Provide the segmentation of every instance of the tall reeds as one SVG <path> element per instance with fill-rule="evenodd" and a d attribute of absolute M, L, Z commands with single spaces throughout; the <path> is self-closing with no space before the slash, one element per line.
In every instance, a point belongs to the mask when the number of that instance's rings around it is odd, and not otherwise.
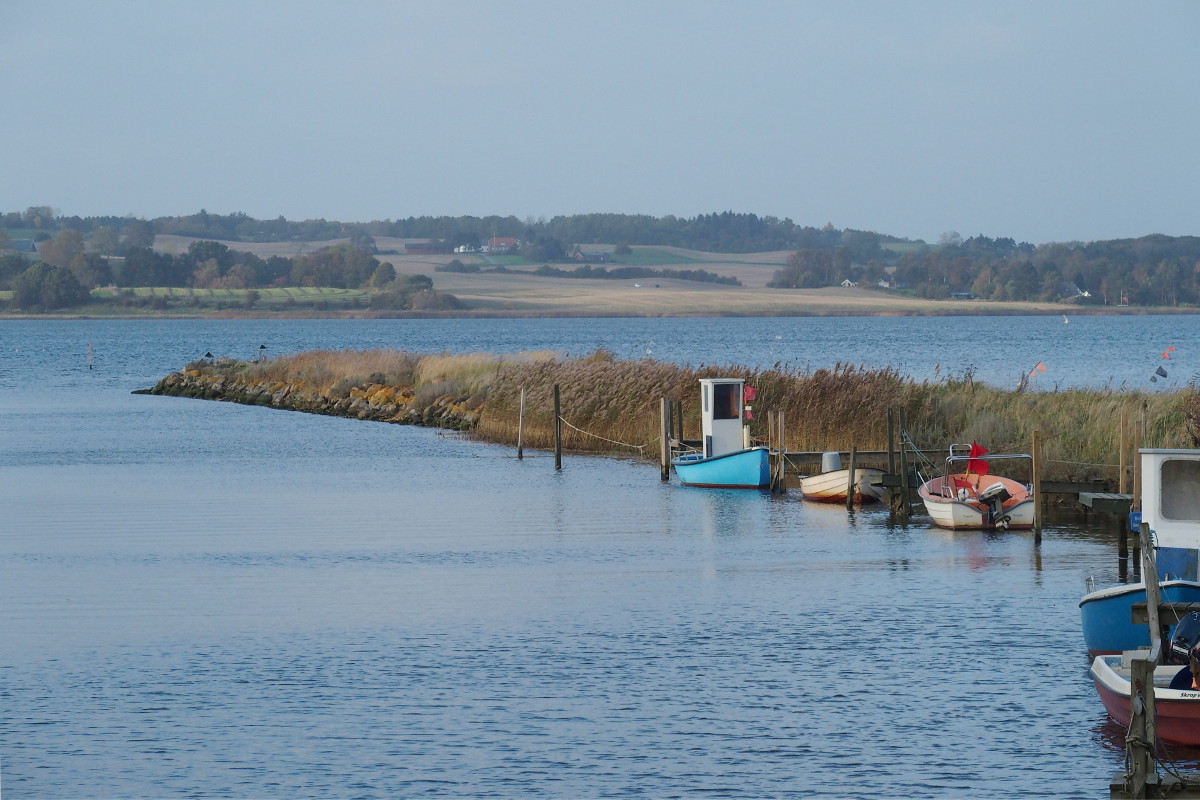
<path fill-rule="evenodd" d="M 479 412 L 473 433 L 486 441 L 516 443 L 521 389 L 525 390 L 524 446 L 549 449 L 553 441 L 552 390 L 560 386 L 565 446 L 568 450 L 657 455 L 660 398 L 681 402 L 685 438 L 699 438 L 699 378 L 742 377 L 759 390 L 751 435 L 765 439 L 767 413 L 784 413 L 789 451 L 886 450 L 888 410 L 904 410 L 907 434 L 922 450 L 944 450 L 951 443 L 976 441 L 995 452 L 1029 452 L 1034 430 L 1042 435 L 1045 479 L 1076 480 L 1116 477 L 1122 414 L 1135 423 L 1145 416 L 1149 423 L 1143 446 L 1191 447 L 1200 445 L 1200 392 L 1190 389 L 1167 393 L 1147 393 L 1107 388 L 1046 392 L 1006 391 L 964 378 L 917 382 L 889 368 L 870 369 L 842 363 L 808 372 L 780 364 L 767 369 L 724 366 L 683 367 L 651 360 L 619 360 L 603 349 L 582 358 L 561 358 L 550 352 L 497 356 L 489 354 L 427 354 L 379 350 L 371 351 L 315 351 L 237 366 L 247 381 L 303 382 L 309 389 L 336 394 L 375 384 L 412 390 L 417 407 L 449 395 L 454 403 Z"/>

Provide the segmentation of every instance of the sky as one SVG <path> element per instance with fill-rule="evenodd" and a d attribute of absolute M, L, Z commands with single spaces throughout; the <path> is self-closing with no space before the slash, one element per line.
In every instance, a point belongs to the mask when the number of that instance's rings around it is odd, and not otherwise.
<path fill-rule="evenodd" d="M 1043 243 L 1136 237 L 1152 233 L 1199 235 L 1200 2 L 1057 0 L 860 2 L 711 1 L 407 0 L 138 2 L 134 0 L 7 3 L 0 17 L 0 213 L 50 205 L 59 215 L 161 217 L 199 212 L 355 222 L 433 215 L 544 217 L 592 213 L 692 216 L 729 210 L 936 242 L 949 231 Z"/>

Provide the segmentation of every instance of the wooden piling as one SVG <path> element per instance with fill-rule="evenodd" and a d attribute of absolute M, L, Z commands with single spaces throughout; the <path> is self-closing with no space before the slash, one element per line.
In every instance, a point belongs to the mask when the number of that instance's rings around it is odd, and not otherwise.
<path fill-rule="evenodd" d="M 1118 484 L 1118 493 L 1123 494 L 1127 493 L 1128 482 L 1127 475 L 1128 435 L 1128 410 L 1122 406 L 1120 417 L 1119 445 L 1118 464 L 1119 469 Z"/>
<path fill-rule="evenodd" d="M 560 386 L 554 383 L 553 390 L 553 406 L 554 420 L 553 429 L 555 470 L 562 470 L 562 426 L 561 415 Z"/>
<path fill-rule="evenodd" d="M 888 407 L 886 422 L 887 452 L 888 464 L 887 475 L 896 475 L 895 444 L 895 408 Z M 888 504 L 890 509 L 894 509 L 898 501 L 898 492 L 896 487 L 889 487 L 888 492 Z"/>
<path fill-rule="evenodd" d="M 1153 679 L 1155 669 L 1161 659 L 1162 651 L 1161 631 L 1158 610 L 1160 595 L 1148 523 L 1142 523 L 1139 533 L 1142 552 L 1142 570 L 1145 587 L 1151 648 L 1147 655 L 1131 660 L 1131 692 L 1138 694 L 1133 700 L 1131 720 L 1126 739 L 1127 760 L 1130 767 L 1131 797 L 1148 797 L 1150 787 L 1157 787 L 1159 780 L 1156 767 L 1156 717 Z"/>
<path fill-rule="evenodd" d="M 778 437 L 777 479 L 776 480 L 777 492 L 781 494 L 786 493 L 786 440 L 785 415 L 783 411 L 779 411 L 777 424 L 776 426 Z"/>
<path fill-rule="evenodd" d="M 1034 499 L 1033 520 L 1034 540 L 1036 544 L 1041 542 L 1042 510 L 1043 497 L 1041 491 L 1041 440 L 1040 431 L 1035 429 L 1032 434 L 1032 459 L 1031 469 L 1032 473 L 1031 480 Z"/>
<path fill-rule="evenodd" d="M 525 386 L 520 389 L 519 406 L 518 428 L 517 437 L 517 459 L 523 459 L 523 427 L 525 411 L 526 393 Z"/>
<path fill-rule="evenodd" d="M 670 478 L 670 433 L 672 425 L 671 421 L 670 402 L 665 396 L 660 402 L 660 480 L 667 483 Z"/>
<path fill-rule="evenodd" d="M 93 346 L 91 340 L 88 343 L 88 369 L 91 370 L 93 369 Z"/>
<path fill-rule="evenodd" d="M 847 510 L 852 510 L 854 503 L 854 495 L 856 487 L 857 478 L 856 471 L 857 447 L 852 445 L 849 452 L 847 496 L 846 503 Z"/>
<path fill-rule="evenodd" d="M 909 469 L 905 446 L 901 440 L 899 450 L 901 478 L 900 492 L 902 500 L 900 506 L 900 511 L 903 518 L 907 518 L 910 512 Z M 898 415 L 899 427 L 901 434 L 906 430 L 906 419 L 905 410 L 901 408 Z"/>
<path fill-rule="evenodd" d="M 1138 450 L 1145 446 L 1146 424 L 1146 410 L 1143 406 L 1142 419 L 1136 426 L 1134 438 L 1134 450 L 1135 456 L 1133 466 L 1133 485 L 1131 509 L 1141 511 L 1141 484 L 1142 480 L 1141 469 L 1141 459 L 1137 455 Z"/>

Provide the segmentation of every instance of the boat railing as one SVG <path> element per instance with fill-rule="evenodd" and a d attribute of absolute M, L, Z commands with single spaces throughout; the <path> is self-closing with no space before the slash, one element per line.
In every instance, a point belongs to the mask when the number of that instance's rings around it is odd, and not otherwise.
<path fill-rule="evenodd" d="M 943 483 L 943 495 L 949 487 L 951 496 L 955 495 L 953 488 L 948 486 L 951 477 L 955 472 L 954 466 L 963 462 L 982 461 L 989 463 L 1008 460 L 1026 460 L 1029 464 L 1030 476 L 1032 476 L 1033 464 L 1032 455 L 1025 453 L 977 455 L 973 456 L 953 453 L 947 457 Z M 1024 485 L 1027 492 L 1032 492 L 1032 483 L 1027 481 Z M 976 485 L 976 492 L 981 491 Z"/>
<path fill-rule="evenodd" d="M 1032 465 L 1032 456 L 1029 454 L 992 454 L 971 456 L 952 453 L 946 460 L 946 468 L 947 474 L 951 474 L 953 464 L 957 462 L 972 461 L 982 461 L 989 462 L 1007 460 L 1023 459 L 1029 461 Z"/>

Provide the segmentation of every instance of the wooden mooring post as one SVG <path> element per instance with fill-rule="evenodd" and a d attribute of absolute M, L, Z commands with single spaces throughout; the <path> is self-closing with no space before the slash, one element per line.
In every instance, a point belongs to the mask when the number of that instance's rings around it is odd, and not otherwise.
<path fill-rule="evenodd" d="M 778 494 L 786 493 L 786 470 L 787 469 L 785 415 L 783 411 L 778 411 L 777 416 L 777 421 L 775 426 L 777 451 L 777 457 L 775 463 L 775 477 L 772 483 L 773 491 Z"/>
<path fill-rule="evenodd" d="M 554 454 L 555 470 L 562 470 L 562 426 L 561 415 L 560 386 L 554 383 L 553 390 L 553 409 L 554 419 L 553 424 Z"/>
<path fill-rule="evenodd" d="M 856 466 L 857 460 L 857 447 L 853 444 L 850 449 L 848 463 L 848 473 L 847 492 L 846 507 L 848 511 L 852 511 L 854 504 L 854 495 L 857 482 Z"/>
<path fill-rule="evenodd" d="M 660 480 L 667 483 L 670 478 L 670 465 L 672 418 L 670 401 L 664 397 L 660 403 Z"/>
<path fill-rule="evenodd" d="M 1042 507 L 1044 502 L 1041 490 L 1041 442 L 1040 431 L 1036 429 L 1032 432 L 1031 479 L 1034 502 L 1034 513 L 1033 518 L 1034 540 L 1035 544 L 1040 544 L 1042 537 Z"/>
<path fill-rule="evenodd" d="M 906 519 L 910 516 L 909 465 L 903 440 L 900 440 L 899 456 L 901 479 L 899 509 L 893 505 L 894 510 L 898 510 L 902 518 Z M 906 429 L 906 419 L 905 410 L 901 408 L 898 415 L 899 427 L 902 434 Z"/>
<path fill-rule="evenodd" d="M 526 395 L 526 390 L 523 386 L 520 391 L 517 442 L 517 459 L 523 459 L 523 428 L 525 411 Z"/>
<path fill-rule="evenodd" d="M 1128 410 L 1122 406 L 1120 417 L 1118 467 L 1119 471 L 1118 480 L 1118 491 L 1121 495 L 1126 493 L 1128 485 L 1126 460 L 1128 453 L 1128 441 L 1129 427 Z"/>
<path fill-rule="evenodd" d="M 1139 531 L 1142 548 L 1142 571 L 1145 584 L 1146 606 L 1151 644 L 1149 652 L 1131 659 L 1131 719 L 1126 738 L 1126 749 L 1128 772 L 1116 775 L 1110 783 L 1110 798 L 1146 798 L 1159 796 L 1160 781 L 1156 767 L 1156 750 L 1157 740 L 1154 683 L 1154 673 L 1162 654 L 1161 630 L 1158 612 L 1159 600 L 1159 589 L 1153 552 L 1150 546 L 1150 531 L 1148 523 L 1142 523 Z"/>

